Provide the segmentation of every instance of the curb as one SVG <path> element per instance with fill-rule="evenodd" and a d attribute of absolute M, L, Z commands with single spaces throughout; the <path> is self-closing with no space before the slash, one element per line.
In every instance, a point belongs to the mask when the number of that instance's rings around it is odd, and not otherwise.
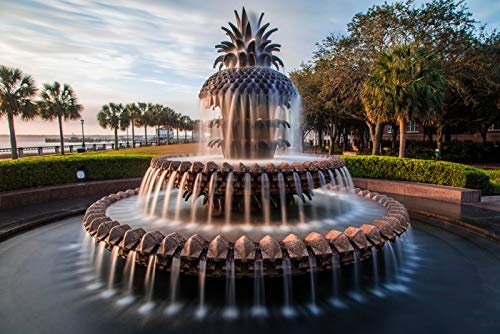
<path fill-rule="evenodd" d="M 61 212 L 54 213 L 44 217 L 40 218 L 36 218 L 20 225 L 7 230 L 0 233 L 0 242 L 4 241 L 10 238 L 22 233 L 39 227 L 45 225 L 59 221 L 68 218 L 80 215 L 86 212 L 86 208 L 81 208 L 72 210 L 68 210 Z"/>
<path fill-rule="evenodd" d="M 437 214 L 428 212 L 422 210 L 407 208 L 410 215 L 414 217 L 419 221 L 418 216 L 440 221 L 438 222 L 446 226 L 448 224 L 453 225 L 458 227 L 475 233 L 492 240 L 496 241 L 500 241 L 500 236 L 465 222 L 461 220 L 451 218 Z"/>

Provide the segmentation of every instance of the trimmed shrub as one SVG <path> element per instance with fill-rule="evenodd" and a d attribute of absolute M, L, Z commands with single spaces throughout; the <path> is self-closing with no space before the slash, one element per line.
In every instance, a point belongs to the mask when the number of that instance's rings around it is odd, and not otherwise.
<path fill-rule="evenodd" d="M 484 171 L 489 177 L 491 182 L 500 184 L 500 169 L 496 169 L 494 170 L 484 170 Z"/>
<path fill-rule="evenodd" d="M 417 182 L 475 189 L 481 190 L 486 194 L 489 189 L 489 177 L 485 172 L 479 169 L 464 165 L 443 161 L 423 160 L 382 156 L 343 156 L 346 165 L 353 177 L 358 177 L 375 178 Z"/>
<path fill-rule="evenodd" d="M 442 160 L 465 163 L 489 163 L 500 162 L 500 142 L 487 142 L 486 145 L 477 142 L 459 141 L 452 141 L 448 143 L 443 143 L 440 159 Z M 420 159 L 434 159 L 434 151 L 436 148 L 436 142 L 427 142 L 411 140 L 407 140 L 406 147 L 406 157 Z M 391 141 L 385 140 L 382 143 L 384 148 L 383 155 L 398 156 L 398 142 L 395 149 L 391 149 Z"/>
<path fill-rule="evenodd" d="M 88 181 L 112 179 L 139 177 L 143 176 L 149 165 L 151 160 L 151 156 L 136 156 L 132 155 L 122 156 L 88 155 L 72 155 L 70 156 L 51 156 L 36 158 L 28 158 L 16 160 L 0 161 L 0 191 L 6 191 L 33 187 L 54 185 L 78 182 L 76 175 L 78 170 L 85 170 Z"/>

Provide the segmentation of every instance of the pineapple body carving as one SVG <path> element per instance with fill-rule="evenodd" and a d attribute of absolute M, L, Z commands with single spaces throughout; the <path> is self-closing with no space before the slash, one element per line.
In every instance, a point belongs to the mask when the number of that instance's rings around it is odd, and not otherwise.
<path fill-rule="evenodd" d="M 278 69 L 284 64 L 273 52 L 279 51 L 280 45 L 271 43 L 269 36 L 278 29 L 267 30 L 269 23 L 262 25 L 263 13 L 257 20 L 248 16 L 244 8 L 241 17 L 235 10 L 236 24 L 229 23 L 230 28 L 222 28 L 230 38 L 230 41 L 224 41 L 215 47 L 223 54 L 216 58 L 214 67 L 219 66 L 219 71 L 210 77 L 203 86 L 199 94 L 203 107 L 207 109 L 220 108 L 222 120 L 212 121 L 209 126 L 217 126 L 222 128 L 223 139 L 213 139 L 208 146 L 220 146 L 225 157 L 229 159 L 272 159 L 278 146 L 286 147 L 290 145 L 284 136 L 280 136 L 277 130 L 281 124 L 284 128 L 288 123 L 283 123 L 286 117 L 286 113 L 292 101 L 298 97 L 298 93 L 290 80 L 283 74 L 270 67 L 274 66 Z"/>

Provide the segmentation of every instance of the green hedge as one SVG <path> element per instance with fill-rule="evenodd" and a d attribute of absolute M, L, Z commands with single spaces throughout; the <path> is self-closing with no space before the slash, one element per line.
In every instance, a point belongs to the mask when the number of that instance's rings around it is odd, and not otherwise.
<path fill-rule="evenodd" d="M 0 161 L 0 191 L 6 191 L 33 187 L 54 185 L 77 182 L 76 174 L 79 169 L 85 169 L 87 176 L 87 180 L 97 180 L 139 177 L 143 176 L 149 165 L 151 160 L 151 156 L 136 156 L 132 155 L 124 156 L 108 156 L 90 155 L 82 156 L 73 155 L 69 156 L 51 156 L 35 158 L 27 158 L 16 160 Z"/>
<path fill-rule="evenodd" d="M 353 177 L 357 177 L 376 178 L 417 182 L 468 188 L 481 190 L 485 193 L 488 193 L 490 186 L 489 177 L 485 172 L 479 169 L 468 166 L 455 163 L 440 161 L 412 159 L 381 156 L 343 156 L 346 162 L 346 165 Z"/>
<path fill-rule="evenodd" d="M 113 156 L 99 155 L 88 155 L 52 156 L 5 161 L 0 161 L 0 191 L 6 191 L 41 186 L 45 186 L 77 182 L 76 172 L 82 168 L 86 171 L 88 180 L 99 180 L 138 177 L 143 176 L 149 165 L 152 156 L 139 156 L 135 155 Z M 488 176 L 485 172 L 479 169 L 455 163 L 441 161 L 410 159 L 402 159 L 384 156 L 344 156 L 348 168 L 353 177 L 359 177 L 376 178 L 418 182 L 469 188 L 482 190 L 484 194 L 491 193 L 493 189 Z"/>

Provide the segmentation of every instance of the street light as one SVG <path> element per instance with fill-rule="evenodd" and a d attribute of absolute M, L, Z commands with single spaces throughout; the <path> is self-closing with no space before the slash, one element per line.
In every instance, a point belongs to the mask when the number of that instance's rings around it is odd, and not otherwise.
<path fill-rule="evenodd" d="M 85 148 L 85 143 L 84 128 L 84 119 L 81 119 L 82 135 L 82 148 Z"/>

